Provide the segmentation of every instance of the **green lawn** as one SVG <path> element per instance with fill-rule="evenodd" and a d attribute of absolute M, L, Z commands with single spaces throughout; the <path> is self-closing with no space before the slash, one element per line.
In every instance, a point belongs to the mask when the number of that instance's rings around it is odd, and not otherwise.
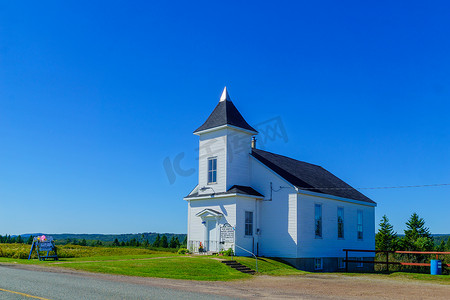
<path fill-rule="evenodd" d="M 272 259 L 260 257 L 258 260 L 258 270 L 259 274 L 268 275 L 280 276 L 295 275 L 299 275 L 308 274 L 309 272 L 299 270 L 283 262 Z M 245 265 L 254 270 L 256 270 L 256 262 L 254 258 L 246 257 L 233 257 L 233 259 L 242 264 Z M 226 257 L 226 259 L 231 259 L 231 257 Z"/>
<path fill-rule="evenodd" d="M 100 273 L 116 274 L 132 276 L 166 278 L 196 280 L 206 280 L 210 281 L 239 279 L 248 278 L 252 275 L 244 274 L 229 267 L 217 260 L 210 257 L 205 257 L 201 256 L 197 257 L 185 256 L 173 256 L 171 257 L 163 257 L 145 260 L 109 261 L 65 263 L 57 264 L 53 264 L 53 266 Z"/>

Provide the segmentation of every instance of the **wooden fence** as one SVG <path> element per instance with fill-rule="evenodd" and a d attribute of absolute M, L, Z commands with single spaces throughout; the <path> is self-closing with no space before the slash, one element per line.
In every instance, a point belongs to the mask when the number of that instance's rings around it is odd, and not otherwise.
<path fill-rule="evenodd" d="M 423 252 L 419 251 L 394 251 L 372 250 L 367 250 L 347 249 L 343 249 L 346 253 L 346 257 L 344 261 L 345 263 L 346 272 L 348 272 L 348 262 L 354 263 L 358 263 L 381 264 L 386 264 L 386 271 L 389 271 L 389 265 L 393 265 L 416 266 L 430 266 L 430 263 L 417 263 L 405 262 L 389 261 L 389 254 L 429 254 L 427 255 L 435 254 L 437 260 L 440 255 L 450 255 L 450 252 L 443 252 L 427 251 Z M 370 253 L 385 253 L 386 261 L 369 261 L 353 260 L 349 260 L 348 256 L 349 252 Z M 450 264 L 441 264 L 444 266 L 450 267 Z"/>

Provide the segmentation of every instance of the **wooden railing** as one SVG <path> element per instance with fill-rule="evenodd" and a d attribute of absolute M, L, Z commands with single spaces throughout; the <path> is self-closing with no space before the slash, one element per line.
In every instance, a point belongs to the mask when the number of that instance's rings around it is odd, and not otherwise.
<path fill-rule="evenodd" d="M 429 254 L 427 255 L 435 254 L 437 260 L 440 255 L 450 255 L 450 252 L 446 252 L 424 251 L 426 252 L 418 251 L 391 251 L 375 250 L 371 250 L 343 249 L 346 253 L 346 257 L 344 261 L 345 263 L 346 272 L 348 272 L 348 262 L 354 263 L 358 263 L 381 264 L 385 264 L 387 273 L 389 270 L 389 265 L 393 265 L 416 266 L 430 266 L 430 263 L 417 263 L 405 262 L 389 261 L 389 254 Z M 386 261 L 375 261 L 353 260 L 349 260 L 348 256 L 349 252 L 370 253 L 384 253 L 386 257 Z M 441 264 L 444 266 L 450 267 L 450 264 Z"/>

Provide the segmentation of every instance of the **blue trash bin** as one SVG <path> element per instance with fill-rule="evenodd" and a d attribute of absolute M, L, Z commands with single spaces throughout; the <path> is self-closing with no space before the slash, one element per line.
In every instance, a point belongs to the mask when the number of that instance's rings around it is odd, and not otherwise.
<path fill-rule="evenodd" d="M 442 275 L 442 261 L 440 260 L 431 260 L 430 263 L 430 274 L 433 275 Z"/>

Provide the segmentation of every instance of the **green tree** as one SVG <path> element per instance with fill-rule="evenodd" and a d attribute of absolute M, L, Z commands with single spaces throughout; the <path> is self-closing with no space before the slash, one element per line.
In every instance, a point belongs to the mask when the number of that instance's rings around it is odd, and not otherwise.
<path fill-rule="evenodd" d="M 82 246 L 87 246 L 87 242 L 86 239 L 82 239 L 82 240 L 79 245 Z"/>
<path fill-rule="evenodd" d="M 182 246 L 185 248 L 187 248 L 187 235 L 186 235 L 183 241 Z"/>
<path fill-rule="evenodd" d="M 19 235 L 16 240 L 16 243 L 20 243 L 20 244 L 24 243 L 23 239 L 22 239 L 21 235 Z"/>
<path fill-rule="evenodd" d="M 119 242 L 117 238 L 116 237 L 112 244 L 114 246 L 120 246 Z"/>
<path fill-rule="evenodd" d="M 122 247 L 126 246 L 125 242 L 123 240 L 120 245 Z"/>
<path fill-rule="evenodd" d="M 440 244 L 436 247 L 436 251 L 443 252 L 445 251 L 446 247 L 444 240 L 442 240 Z"/>
<path fill-rule="evenodd" d="M 168 248 L 168 240 L 166 236 L 167 235 L 163 235 L 161 239 L 160 247 L 167 248 Z"/>
<path fill-rule="evenodd" d="M 449 251 L 450 251 L 450 236 L 447 240 L 446 245 L 446 250 Z"/>
<path fill-rule="evenodd" d="M 389 220 L 385 214 L 380 221 L 379 225 L 380 227 L 375 237 L 376 247 L 377 250 L 384 250 L 391 251 L 396 249 L 397 245 L 397 233 L 393 230 L 393 226 L 389 223 Z"/>
<path fill-rule="evenodd" d="M 410 218 L 406 223 L 407 228 L 404 232 L 405 236 L 403 239 L 403 245 L 405 250 L 418 251 L 431 251 L 434 247 L 433 239 L 429 230 L 429 228 L 425 227 L 425 223 L 424 219 L 419 217 L 417 213 L 413 213 Z"/>
<path fill-rule="evenodd" d="M 154 242 L 153 243 L 153 247 L 160 247 L 161 239 L 160 235 L 158 233 L 157 236 Z"/>
<path fill-rule="evenodd" d="M 31 234 L 27 240 L 27 244 L 31 245 L 33 241 L 33 237 Z"/>
<path fill-rule="evenodd" d="M 172 236 L 169 243 L 169 247 L 172 248 L 176 248 L 177 246 L 175 239 L 175 236 Z"/>

